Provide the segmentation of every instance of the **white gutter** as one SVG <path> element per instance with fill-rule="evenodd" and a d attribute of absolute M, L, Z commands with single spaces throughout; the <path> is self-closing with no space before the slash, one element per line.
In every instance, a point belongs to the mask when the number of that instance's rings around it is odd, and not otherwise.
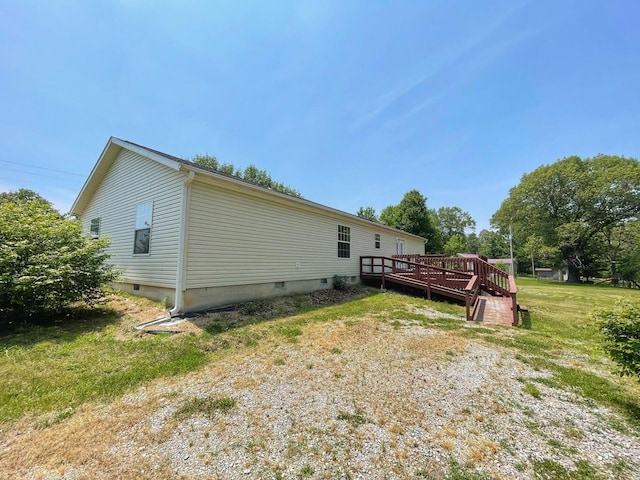
<path fill-rule="evenodd" d="M 195 176 L 194 171 L 189 172 L 183 183 L 183 188 L 181 202 L 181 212 L 180 231 L 178 249 L 178 255 L 176 277 L 175 297 L 174 302 L 174 308 L 169 312 L 171 316 L 179 315 L 183 307 L 183 296 L 186 273 L 186 248 L 187 230 L 188 226 L 187 222 L 190 186 Z"/>

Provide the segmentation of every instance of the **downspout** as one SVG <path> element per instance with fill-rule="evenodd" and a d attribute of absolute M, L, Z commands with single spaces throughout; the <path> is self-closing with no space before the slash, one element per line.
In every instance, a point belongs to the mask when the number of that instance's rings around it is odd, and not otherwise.
<path fill-rule="evenodd" d="M 190 171 L 184 181 L 183 186 L 181 202 L 180 231 L 179 235 L 178 252 L 174 308 L 169 312 L 171 316 L 176 316 L 182 313 L 183 303 L 183 295 L 186 276 L 186 247 L 188 222 L 187 222 L 189 199 L 189 187 L 195 176 L 194 172 Z"/>

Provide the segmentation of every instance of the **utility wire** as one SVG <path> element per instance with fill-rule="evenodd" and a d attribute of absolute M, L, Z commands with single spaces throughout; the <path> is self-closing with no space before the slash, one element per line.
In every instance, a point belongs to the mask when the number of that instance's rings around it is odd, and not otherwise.
<path fill-rule="evenodd" d="M 30 179 L 26 181 L 23 179 L 18 179 L 9 177 L 11 178 L 6 179 L 4 178 L 0 179 L 0 183 L 8 183 L 8 185 L 3 185 L 4 187 L 12 189 L 18 189 L 22 188 L 33 189 L 33 185 L 34 186 L 42 187 L 52 189 L 58 189 L 73 190 L 67 185 L 53 184 L 44 179 L 42 180 L 37 179 L 35 180 Z M 0 190 L 2 190 L 2 186 L 0 186 Z"/>
<path fill-rule="evenodd" d="M 26 177 L 35 176 L 56 179 L 65 182 L 75 182 L 78 180 L 69 178 L 62 178 L 58 176 L 50 175 L 43 173 L 32 172 L 28 172 L 20 170 L 12 169 L 3 169 L 2 172 L 12 172 L 9 174 L 15 177 L 14 173 L 20 174 L 21 177 Z M 63 173 L 62 171 L 57 173 Z M 50 169 L 44 169 L 47 170 L 52 170 Z"/>
<path fill-rule="evenodd" d="M 42 170 L 45 170 L 57 173 L 61 173 L 62 174 L 82 177 L 86 177 L 86 175 L 53 169 L 38 166 L 14 161 L 4 160 L 0 160 L 0 162 L 14 164 L 22 166 L 34 168 Z"/>

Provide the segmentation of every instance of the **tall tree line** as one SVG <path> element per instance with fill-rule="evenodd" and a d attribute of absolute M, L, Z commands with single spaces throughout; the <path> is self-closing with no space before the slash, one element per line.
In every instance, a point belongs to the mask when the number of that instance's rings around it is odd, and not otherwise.
<path fill-rule="evenodd" d="M 514 242 L 518 256 L 534 259 L 538 257 L 556 266 L 568 268 L 568 282 L 577 282 L 584 278 L 607 275 L 615 284 L 621 280 L 637 282 L 640 271 L 640 162 L 636 159 L 619 156 L 599 154 L 592 158 L 566 157 L 548 165 L 543 165 L 523 176 L 519 184 L 511 189 L 508 195 L 491 219 L 493 227 L 504 233 L 511 227 L 514 233 Z"/>

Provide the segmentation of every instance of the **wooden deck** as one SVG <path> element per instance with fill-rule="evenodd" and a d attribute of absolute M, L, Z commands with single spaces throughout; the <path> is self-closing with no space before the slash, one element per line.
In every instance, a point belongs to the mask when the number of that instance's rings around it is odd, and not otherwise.
<path fill-rule="evenodd" d="M 470 259 L 458 257 L 437 257 L 414 255 L 400 255 L 391 257 L 376 257 L 372 256 L 360 257 L 360 275 L 363 280 L 379 280 L 381 287 L 385 289 L 387 284 L 404 285 L 425 293 L 430 300 L 433 293 L 464 303 L 466 307 L 466 317 L 468 321 L 479 321 L 489 324 L 518 325 L 518 307 L 516 300 L 517 288 L 513 277 L 480 259 Z"/>

